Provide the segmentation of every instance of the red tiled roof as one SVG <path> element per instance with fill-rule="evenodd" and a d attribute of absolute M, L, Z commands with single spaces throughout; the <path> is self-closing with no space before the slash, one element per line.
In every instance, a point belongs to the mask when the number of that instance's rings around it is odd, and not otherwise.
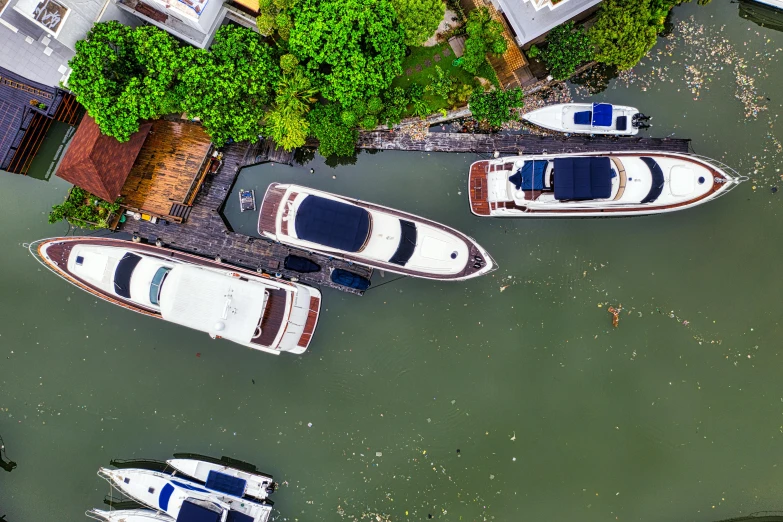
<path fill-rule="evenodd" d="M 152 123 L 145 123 L 140 126 L 140 130 L 132 135 L 129 141 L 120 144 L 114 137 L 102 135 L 98 126 L 90 115 L 85 115 L 70 144 L 56 174 L 60 177 L 104 200 L 112 202 L 117 199 L 135 161 L 152 127 Z"/>

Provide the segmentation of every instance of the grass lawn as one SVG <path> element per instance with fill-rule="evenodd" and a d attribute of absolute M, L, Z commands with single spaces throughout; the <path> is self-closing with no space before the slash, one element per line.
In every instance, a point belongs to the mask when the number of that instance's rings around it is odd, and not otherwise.
<path fill-rule="evenodd" d="M 435 65 L 439 66 L 460 84 L 466 84 L 475 87 L 477 83 L 472 75 L 460 67 L 452 66 L 455 57 L 450 45 L 446 42 L 433 47 L 417 47 L 411 48 L 411 54 L 405 58 L 402 64 L 403 68 L 403 75 L 394 79 L 391 87 L 401 87 L 406 89 L 413 83 L 418 83 L 426 87 L 430 82 L 428 76 L 435 74 Z M 446 98 L 426 93 L 425 99 L 435 113 L 442 108 L 449 108 Z M 438 56 L 439 60 L 434 57 Z"/>

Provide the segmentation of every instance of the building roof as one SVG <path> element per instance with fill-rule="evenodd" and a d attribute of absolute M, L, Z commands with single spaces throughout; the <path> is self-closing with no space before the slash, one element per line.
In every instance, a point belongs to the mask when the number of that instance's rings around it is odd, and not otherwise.
<path fill-rule="evenodd" d="M 133 134 L 128 142 L 121 143 L 112 137 L 103 135 L 92 117 L 86 114 L 70 143 L 57 172 L 58 176 L 104 200 L 112 202 L 117 199 L 136 159 L 152 127 L 152 123 L 141 124 L 139 131 Z"/>
<path fill-rule="evenodd" d="M 562 0 L 554 5 L 550 1 L 534 0 L 497 0 L 501 7 L 516 35 L 518 44 L 522 46 L 548 32 L 557 26 L 568 21 L 583 12 L 598 4 L 602 0 Z"/>

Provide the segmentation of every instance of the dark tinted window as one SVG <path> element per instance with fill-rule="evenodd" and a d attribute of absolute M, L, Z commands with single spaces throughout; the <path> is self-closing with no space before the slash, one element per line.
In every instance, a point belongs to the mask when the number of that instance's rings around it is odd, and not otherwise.
<path fill-rule="evenodd" d="M 409 261 L 415 249 L 417 238 L 417 231 L 416 226 L 413 222 L 402 220 L 400 220 L 401 232 L 399 244 L 395 253 L 389 261 L 392 263 L 403 266 Z"/>
<path fill-rule="evenodd" d="M 114 275 L 114 284 L 115 292 L 120 296 L 126 298 L 130 298 L 130 281 L 134 270 L 141 260 L 140 256 L 130 253 L 126 253 L 124 257 L 119 262 Z"/>

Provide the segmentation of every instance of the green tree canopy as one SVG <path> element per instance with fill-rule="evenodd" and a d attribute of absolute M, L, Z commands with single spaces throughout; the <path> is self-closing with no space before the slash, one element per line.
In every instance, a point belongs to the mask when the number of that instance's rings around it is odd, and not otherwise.
<path fill-rule="evenodd" d="M 405 44 L 412 46 L 419 46 L 432 36 L 436 31 L 445 14 L 445 4 L 443 0 L 391 0 L 397 14 L 397 18 L 405 32 Z"/>
<path fill-rule="evenodd" d="M 279 67 L 271 49 L 258 33 L 246 28 L 226 24 L 218 30 L 210 51 L 199 49 L 187 48 L 186 68 L 182 76 L 182 89 L 185 94 L 182 100 L 182 108 L 192 117 L 199 117 L 216 145 L 221 146 L 230 139 L 238 141 L 255 141 L 262 130 L 266 104 L 270 101 L 273 86 L 279 77 Z"/>
<path fill-rule="evenodd" d="M 582 27 L 574 28 L 574 22 L 570 21 L 555 28 L 547 36 L 547 44 L 541 53 L 541 56 L 554 79 L 563 80 L 571 76 L 579 65 L 592 59 L 594 54 L 592 42 Z"/>
<path fill-rule="evenodd" d="M 294 23 L 289 40 L 290 50 L 307 68 L 310 74 L 320 85 L 323 97 L 348 105 L 360 98 L 376 95 L 389 86 L 394 78 L 402 74 L 401 64 L 405 50 L 403 29 L 397 21 L 396 14 L 389 0 L 305 0 L 296 10 Z"/>
<path fill-rule="evenodd" d="M 73 71 L 69 79 L 69 86 L 78 100 L 95 120 L 104 134 L 112 136 L 121 141 L 127 141 L 138 129 L 140 120 L 154 118 L 178 110 L 177 78 L 181 62 L 179 58 L 179 44 L 167 33 L 152 26 L 133 29 L 114 21 L 95 24 L 85 39 L 76 43 L 76 54 L 69 64 Z"/>
<path fill-rule="evenodd" d="M 470 12 L 466 26 L 467 37 L 462 58 L 462 68 L 475 75 L 485 61 L 487 53 L 502 54 L 507 51 L 507 43 L 503 35 L 503 28 L 501 24 L 492 18 L 489 11 L 486 7 L 481 7 Z"/>
<path fill-rule="evenodd" d="M 511 109 L 523 107 L 523 91 L 518 87 L 507 90 L 495 90 L 484 93 L 478 92 L 474 92 L 469 99 L 469 106 L 474 118 L 480 121 L 486 121 L 492 128 L 498 128 L 504 123 L 508 121 L 516 121 L 518 117 L 515 111 Z"/>
<path fill-rule="evenodd" d="M 344 124 L 341 117 L 342 110 L 338 104 L 317 104 L 308 115 L 310 126 L 311 135 L 319 140 L 319 153 L 325 157 L 334 156 L 352 156 L 355 150 L 358 133 L 355 129 Z"/>
<path fill-rule="evenodd" d="M 292 73 L 281 78 L 276 87 L 275 105 L 272 110 L 267 113 L 265 131 L 270 136 L 285 149 L 290 151 L 305 144 L 309 131 L 309 123 L 305 116 L 316 99 L 317 90 L 313 88 L 310 81 L 301 68 L 296 68 Z"/>
<path fill-rule="evenodd" d="M 654 45 L 668 13 L 674 2 L 670 0 L 604 0 L 595 23 L 587 32 L 596 49 L 595 59 L 603 63 L 616 66 L 621 69 L 629 69 L 638 63 L 641 59 Z"/>

